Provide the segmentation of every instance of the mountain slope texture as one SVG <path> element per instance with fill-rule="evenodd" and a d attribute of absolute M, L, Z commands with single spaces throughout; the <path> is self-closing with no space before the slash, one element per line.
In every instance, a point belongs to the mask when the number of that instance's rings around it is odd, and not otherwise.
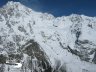
<path fill-rule="evenodd" d="M 73 14 L 69 16 L 55 17 L 53 15 L 45 13 L 35 12 L 35 11 L 31 9 L 26 7 L 18 2 L 13 2 L 11 1 L 1 8 L 0 9 L 0 72 L 96 72 L 96 27 L 96 17 L 90 17 L 82 15 Z"/>

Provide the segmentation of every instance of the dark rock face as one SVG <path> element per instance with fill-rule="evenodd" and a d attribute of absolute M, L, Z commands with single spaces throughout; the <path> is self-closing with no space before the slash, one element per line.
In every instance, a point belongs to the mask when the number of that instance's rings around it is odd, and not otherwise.
<path fill-rule="evenodd" d="M 94 57 L 92 61 L 96 64 L 96 53 L 95 51 Z"/>
<path fill-rule="evenodd" d="M 41 50 L 39 44 L 33 40 L 28 41 L 23 47 L 23 51 L 22 49 L 23 53 L 27 54 L 30 58 L 28 63 L 30 64 L 28 66 L 30 70 L 34 72 L 51 72 L 52 70 L 52 68 L 48 59 L 45 53 L 43 53 L 45 52 Z M 28 46 L 28 44 L 29 44 L 29 45 Z M 27 46 L 27 47 L 26 48 L 26 46 Z"/>
<path fill-rule="evenodd" d="M 3 64 L 2 64 L 0 66 L 0 72 L 4 72 L 6 70 L 4 69 L 5 65 Z"/>
<path fill-rule="evenodd" d="M 31 40 L 27 42 L 21 49 L 21 51 L 29 56 L 30 58 L 28 61 L 28 67 L 31 71 L 32 72 L 32 71 L 35 72 L 66 72 L 66 68 L 62 66 L 63 67 L 59 67 L 60 65 L 60 64 L 57 60 L 56 64 L 57 63 L 56 69 L 55 69 L 51 66 L 50 61 L 45 52 L 41 49 L 39 44 L 33 40 Z"/>
<path fill-rule="evenodd" d="M 6 61 L 7 57 L 2 54 L 0 56 L 0 64 L 2 64 L 6 63 Z"/>

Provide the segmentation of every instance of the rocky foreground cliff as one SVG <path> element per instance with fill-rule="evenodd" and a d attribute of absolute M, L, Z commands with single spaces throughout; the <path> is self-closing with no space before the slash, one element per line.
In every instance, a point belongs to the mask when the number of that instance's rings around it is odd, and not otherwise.
<path fill-rule="evenodd" d="M 0 72 L 96 72 L 96 17 L 90 17 L 82 15 L 73 14 L 69 16 L 67 16 L 57 17 L 57 18 L 50 14 L 37 12 L 31 9 L 26 7 L 18 2 L 8 2 L 6 5 L 1 8 L 0 9 Z"/>

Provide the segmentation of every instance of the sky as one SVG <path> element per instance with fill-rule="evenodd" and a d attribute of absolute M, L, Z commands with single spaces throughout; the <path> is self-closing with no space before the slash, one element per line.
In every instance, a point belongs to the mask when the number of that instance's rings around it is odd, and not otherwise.
<path fill-rule="evenodd" d="M 12 0 L 13 1 L 18 1 L 27 6 L 28 7 L 29 7 L 36 11 L 40 12 L 44 12 L 45 14 L 45 12 L 50 13 L 57 17 L 62 16 L 66 15 L 65 16 L 72 14 L 81 14 L 89 16 L 96 16 L 96 0 Z M 1 7 L 7 3 L 9 1 L 11 0 L 9 0 L 0 0 L 0 7 Z"/>

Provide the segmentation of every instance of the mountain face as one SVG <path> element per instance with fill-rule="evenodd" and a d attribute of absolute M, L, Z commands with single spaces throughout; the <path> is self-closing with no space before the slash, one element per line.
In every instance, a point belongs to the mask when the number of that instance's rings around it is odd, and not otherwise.
<path fill-rule="evenodd" d="M 94 17 L 88 17 L 83 15 L 79 15 L 73 14 L 69 16 L 64 16 L 55 18 L 53 15 L 45 13 L 36 12 L 31 9 L 26 7 L 18 2 L 8 2 L 7 5 L 6 5 L 1 8 L 0 9 L 0 72 L 96 72 L 96 27 L 96 18 Z M 23 65 L 21 67 L 17 67 L 13 65 L 16 63 L 19 63 Z"/>

